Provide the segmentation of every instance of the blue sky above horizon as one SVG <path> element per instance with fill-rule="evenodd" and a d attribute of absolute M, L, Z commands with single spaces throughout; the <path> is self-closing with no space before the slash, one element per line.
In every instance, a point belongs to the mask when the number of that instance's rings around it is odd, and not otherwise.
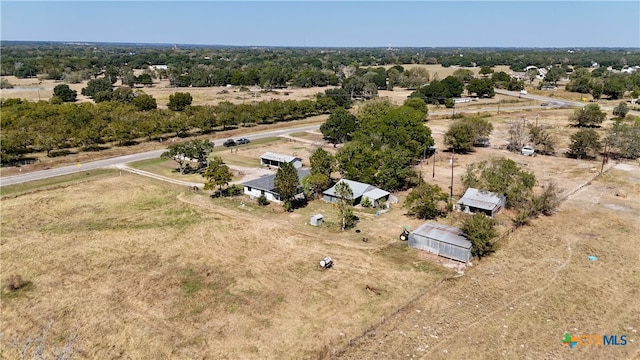
<path fill-rule="evenodd" d="M 0 39 L 4 41 L 51 41 L 145 43 L 252 46 L 361 47 L 449 47 L 529 47 L 548 48 L 613 47 L 640 48 L 640 1 L 408 1 L 402 2 L 380 1 L 236 1 L 232 2 L 214 1 L 107 1 L 2 1 L 0 5 Z"/>

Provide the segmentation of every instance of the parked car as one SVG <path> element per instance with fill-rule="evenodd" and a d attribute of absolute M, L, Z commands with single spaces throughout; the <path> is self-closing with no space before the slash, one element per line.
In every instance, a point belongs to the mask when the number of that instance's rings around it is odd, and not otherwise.
<path fill-rule="evenodd" d="M 226 147 L 230 147 L 235 146 L 238 144 L 232 139 L 228 139 L 222 144 Z"/>
<path fill-rule="evenodd" d="M 521 154 L 527 156 L 531 156 L 535 154 L 535 150 L 534 147 L 530 146 L 524 146 L 521 150 Z"/>
<path fill-rule="evenodd" d="M 549 103 L 548 103 L 544 102 L 546 103 L 541 103 L 540 107 L 541 106 L 545 107 L 543 106 L 549 106 Z"/>
<path fill-rule="evenodd" d="M 250 143 L 250 140 L 246 138 L 239 138 L 241 139 L 237 139 L 236 142 L 239 145 L 246 144 Z"/>

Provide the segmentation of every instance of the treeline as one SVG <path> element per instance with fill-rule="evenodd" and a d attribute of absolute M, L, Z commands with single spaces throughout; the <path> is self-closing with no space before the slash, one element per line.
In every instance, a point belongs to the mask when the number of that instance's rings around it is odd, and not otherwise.
<path fill-rule="evenodd" d="M 575 92 L 585 94 L 590 94 L 596 99 L 600 99 L 603 94 L 612 100 L 622 99 L 626 91 L 631 91 L 631 97 L 636 98 L 640 97 L 640 71 L 636 71 L 632 73 L 616 73 L 601 67 L 593 70 L 582 68 L 577 68 L 567 75 L 570 81 L 565 86 L 567 91 Z"/>
<path fill-rule="evenodd" d="M 374 48 L 264 48 L 188 46 L 175 49 L 167 46 L 143 46 L 107 44 L 84 44 L 2 42 L 1 46 L 0 75 L 14 75 L 21 78 L 38 76 L 48 79 L 76 82 L 94 78 L 114 68 L 120 78 L 130 76 L 133 69 L 146 69 L 151 65 L 166 65 L 167 69 L 157 69 L 155 76 L 169 79 L 177 86 L 253 85 L 260 84 L 268 87 L 337 85 L 347 78 L 350 70 L 365 67 L 404 64 L 440 64 L 446 67 L 452 66 L 473 67 L 507 65 L 514 71 L 523 71 L 528 66 L 546 67 L 557 66 L 580 67 L 589 68 L 596 62 L 602 67 L 620 70 L 626 67 L 640 65 L 640 49 L 552 49 L 466 48 L 402 48 L 396 49 Z"/>
<path fill-rule="evenodd" d="M 166 109 L 141 110 L 133 102 L 113 101 L 106 101 L 95 104 L 87 102 L 79 103 L 31 102 L 18 99 L 8 99 L 0 103 L 2 133 L 0 135 L 1 146 L 0 151 L 2 165 L 8 165 L 26 159 L 30 153 L 45 151 L 48 156 L 69 154 L 71 148 L 78 148 L 82 151 L 94 151 L 104 149 L 103 144 L 113 142 L 120 146 L 134 144 L 142 139 L 150 141 L 164 137 L 182 137 L 209 133 L 239 126 L 248 126 L 294 120 L 331 112 L 336 106 L 336 102 L 329 96 L 320 93 L 316 100 L 274 100 L 248 105 L 223 102 L 216 106 L 185 106 L 183 111 L 173 111 Z"/>

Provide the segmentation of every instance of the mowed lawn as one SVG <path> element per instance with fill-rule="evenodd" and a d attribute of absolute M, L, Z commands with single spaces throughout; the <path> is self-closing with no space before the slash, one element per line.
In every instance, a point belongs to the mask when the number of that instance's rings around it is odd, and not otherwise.
<path fill-rule="evenodd" d="M 47 337 L 47 351 L 60 348 L 75 335 L 75 351 L 79 358 L 106 359 L 120 358 L 143 359 L 305 359 L 328 355 L 423 291 L 451 275 L 451 271 L 436 265 L 420 251 L 409 249 L 397 239 L 403 225 L 415 226 L 421 222 L 405 216 L 402 209 L 395 207 L 383 215 L 357 211 L 360 233 L 339 231 L 337 209 L 318 200 L 305 208 L 286 214 L 276 203 L 261 208 L 244 196 L 234 199 L 211 199 L 206 192 L 190 193 L 183 188 L 122 172 L 121 176 L 102 177 L 67 186 L 3 198 L 0 241 L 2 262 L 1 358 L 19 358 L 18 349 L 30 337 L 37 336 L 52 321 Z M 31 285 L 12 294 L 4 289 L 10 275 L 19 275 Z M 307 225 L 311 213 L 323 212 L 327 221 L 321 228 Z M 319 261 L 328 254 L 335 260 L 335 267 L 321 271 Z"/>
<path fill-rule="evenodd" d="M 345 348 L 342 359 L 640 359 L 640 265 L 640 167 L 622 163 L 570 197 L 560 207 L 557 215 L 536 219 L 531 225 L 518 230 L 500 244 L 496 253 L 467 269 L 464 276 L 439 285 L 366 337 Z M 583 335 L 616 335 L 621 345 L 621 335 L 626 335 L 626 346 L 577 346 L 572 350 L 562 343 L 566 331 L 575 337 Z M 597 256 L 597 261 L 590 260 L 589 256 Z"/>

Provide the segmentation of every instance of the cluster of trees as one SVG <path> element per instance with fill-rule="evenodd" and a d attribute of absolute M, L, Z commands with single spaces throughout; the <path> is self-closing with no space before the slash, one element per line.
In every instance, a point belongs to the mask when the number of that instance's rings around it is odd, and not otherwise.
<path fill-rule="evenodd" d="M 568 76 L 570 80 L 564 88 L 568 91 L 586 94 L 590 94 L 596 99 L 600 99 L 602 95 L 607 96 L 611 100 L 622 99 L 626 92 L 631 92 L 632 98 L 638 98 L 640 95 L 640 72 L 626 73 L 615 73 L 603 67 L 596 68 L 598 69 L 580 68 L 574 69 Z"/>
<path fill-rule="evenodd" d="M 372 184 L 390 191 L 405 189 L 417 183 L 417 177 L 411 167 L 422 155 L 426 148 L 434 144 L 430 129 L 424 125 L 427 110 L 424 104 L 416 106 L 422 110 L 416 110 L 415 101 L 411 101 L 414 105 L 393 106 L 388 100 L 374 100 L 364 104 L 355 116 L 347 112 L 337 111 L 331 115 L 325 124 L 320 128 L 325 138 L 335 143 L 346 141 L 345 145 L 339 149 L 335 156 L 336 169 L 343 178 Z"/>
<path fill-rule="evenodd" d="M 294 120 L 332 111 L 336 105 L 330 97 L 322 95 L 316 100 L 293 100 L 260 102 L 254 105 L 233 104 L 225 101 L 217 106 L 185 106 L 182 111 L 176 111 L 157 109 L 155 99 L 141 92 L 126 88 L 120 88 L 112 91 L 111 100 L 97 103 L 59 103 L 55 100 L 50 102 L 30 102 L 17 99 L 8 99 L 0 103 L 2 132 L 0 136 L 2 143 L 0 150 L 2 164 L 12 163 L 22 159 L 30 153 L 44 151 L 50 156 L 66 151 L 52 152 L 56 150 L 78 147 L 85 151 L 99 150 L 104 143 L 115 142 L 119 145 L 132 144 L 144 137 L 149 141 L 168 136 L 182 137 L 191 134 L 204 134 L 241 125 L 246 126 Z M 187 92 L 182 95 L 174 94 L 175 110 L 180 110 L 190 96 Z"/>
<path fill-rule="evenodd" d="M 509 139 L 507 146 L 508 151 L 519 153 L 524 145 L 530 145 L 534 147 L 536 154 L 551 155 L 555 155 L 557 141 L 555 137 L 551 132 L 549 127 L 530 123 L 527 124 L 525 119 L 518 119 L 510 122 L 508 131 Z"/>

